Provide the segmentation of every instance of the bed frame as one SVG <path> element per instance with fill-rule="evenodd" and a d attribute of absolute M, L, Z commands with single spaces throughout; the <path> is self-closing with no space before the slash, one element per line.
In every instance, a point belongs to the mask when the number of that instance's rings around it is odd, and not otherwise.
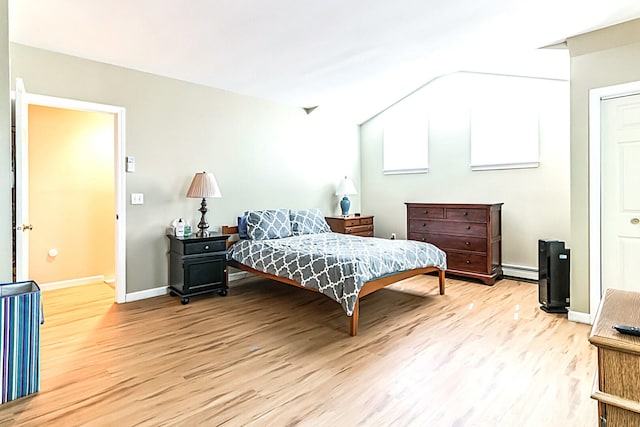
<path fill-rule="evenodd" d="M 393 283 L 418 275 L 434 272 L 438 272 L 439 284 L 439 295 L 445 295 L 445 271 L 435 267 L 426 267 L 401 272 L 385 276 L 365 283 L 358 294 L 353 313 L 349 318 L 349 331 L 351 336 L 356 336 L 358 331 L 359 309 L 359 302 L 361 298 Z M 305 287 L 291 279 L 270 274 L 252 268 L 233 260 L 228 261 L 229 266 L 260 276 L 283 283 L 307 290 L 320 293 L 317 289 Z M 238 226 L 222 226 L 221 232 L 224 234 L 233 235 L 238 233 Z M 237 240 L 228 239 L 227 244 L 228 247 L 234 244 Z"/>

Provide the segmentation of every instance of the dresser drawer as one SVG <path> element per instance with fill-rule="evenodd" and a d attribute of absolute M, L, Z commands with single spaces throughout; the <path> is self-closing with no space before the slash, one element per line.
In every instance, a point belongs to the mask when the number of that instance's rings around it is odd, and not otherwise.
<path fill-rule="evenodd" d="M 359 225 L 357 226 L 345 227 L 344 233 L 347 234 L 356 234 L 368 232 L 373 232 L 373 225 Z"/>
<path fill-rule="evenodd" d="M 373 217 L 370 217 L 366 218 L 360 218 L 360 224 L 363 225 L 373 225 Z"/>
<path fill-rule="evenodd" d="M 486 236 L 487 226 L 485 223 L 468 223 L 449 221 L 410 220 L 409 225 L 409 233 L 422 233 L 453 234 L 467 236 Z"/>
<path fill-rule="evenodd" d="M 424 207 L 412 207 L 408 208 L 408 215 L 410 219 L 444 219 L 444 208 L 440 207 L 432 207 L 426 206 Z"/>
<path fill-rule="evenodd" d="M 484 273 L 487 271 L 487 256 L 446 251 L 447 253 L 447 270 L 457 270 Z"/>
<path fill-rule="evenodd" d="M 429 234 L 413 233 L 408 239 L 414 240 L 425 241 L 434 245 L 444 250 L 449 249 L 470 251 L 474 252 L 487 253 L 487 238 L 471 236 L 457 236 L 437 234 Z"/>
<path fill-rule="evenodd" d="M 471 221 L 478 222 L 487 222 L 487 213 L 486 209 L 472 208 L 446 208 L 446 218 L 449 220 Z"/>
<path fill-rule="evenodd" d="M 374 235 L 374 233 L 372 229 L 371 231 L 367 231 L 355 233 L 352 233 L 352 235 L 355 235 L 363 237 L 373 237 Z"/>
<path fill-rule="evenodd" d="M 200 242 L 196 241 L 192 242 L 184 242 L 184 255 L 200 254 L 225 251 L 226 249 L 226 240 L 218 240 L 216 241 L 212 241 Z"/>

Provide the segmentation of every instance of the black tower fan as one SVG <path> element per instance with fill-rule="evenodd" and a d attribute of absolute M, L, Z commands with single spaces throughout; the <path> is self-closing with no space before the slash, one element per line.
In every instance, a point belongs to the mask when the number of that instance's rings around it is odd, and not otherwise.
<path fill-rule="evenodd" d="M 564 242 L 556 240 L 539 240 L 538 244 L 539 254 L 539 302 L 543 311 L 550 313 L 567 313 L 567 309 L 570 301 L 569 287 L 570 277 L 570 249 L 566 248 Z"/>

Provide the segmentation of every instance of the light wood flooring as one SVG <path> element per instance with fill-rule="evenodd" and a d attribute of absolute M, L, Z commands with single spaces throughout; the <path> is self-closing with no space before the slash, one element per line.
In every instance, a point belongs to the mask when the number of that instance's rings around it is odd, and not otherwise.
<path fill-rule="evenodd" d="M 437 295 L 437 277 L 419 276 L 371 294 L 361 301 L 359 336 L 349 337 L 347 319 L 339 305 L 321 295 L 262 279 L 246 279 L 232 283 L 227 297 L 213 296 L 193 297 L 189 305 L 181 306 L 179 299 L 165 296 L 119 305 L 113 303 L 113 290 L 105 284 L 43 292 L 45 322 L 41 330 L 41 392 L 0 406 L 0 426 L 144 425 L 271 426 L 597 426 L 597 405 L 589 396 L 596 367 L 595 349 L 587 342 L 590 326 L 567 321 L 566 315 L 547 314 L 538 309 L 536 284 L 504 280 L 491 287 L 447 278 L 446 296 Z"/>

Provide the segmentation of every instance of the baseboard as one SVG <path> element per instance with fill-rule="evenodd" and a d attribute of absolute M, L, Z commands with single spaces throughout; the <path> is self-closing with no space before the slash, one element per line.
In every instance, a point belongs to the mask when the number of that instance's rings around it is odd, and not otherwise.
<path fill-rule="evenodd" d="M 144 299 L 165 295 L 168 293 L 168 287 L 166 286 L 155 288 L 126 294 L 125 298 L 125 302 L 131 302 Z M 249 272 L 238 272 L 236 273 L 229 274 L 228 279 L 230 282 L 252 276 Z"/>
<path fill-rule="evenodd" d="M 144 299 L 165 295 L 168 293 L 168 286 L 164 286 L 141 291 L 130 293 L 125 294 L 125 302 L 131 302 Z"/>
<path fill-rule="evenodd" d="M 579 323 L 590 324 L 592 324 L 591 317 L 589 313 L 585 313 L 573 311 L 569 309 L 568 314 L 568 320 Z"/>
<path fill-rule="evenodd" d="M 98 276 L 93 276 L 81 278 L 62 281 L 39 284 L 38 285 L 42 291 L 46 291 L 50 290 L 67 288 L 86 285 L 93 284 L 104 281 L 104 275 L 96 275 Z"/>
<path fill-rule="evenodd" d="M 513 265 L 503 264 L 502 267 L 504 276 L 523 279 L 536 281 L 539 279 L 538 274 L 538 269 L 533 267 Z"/>

